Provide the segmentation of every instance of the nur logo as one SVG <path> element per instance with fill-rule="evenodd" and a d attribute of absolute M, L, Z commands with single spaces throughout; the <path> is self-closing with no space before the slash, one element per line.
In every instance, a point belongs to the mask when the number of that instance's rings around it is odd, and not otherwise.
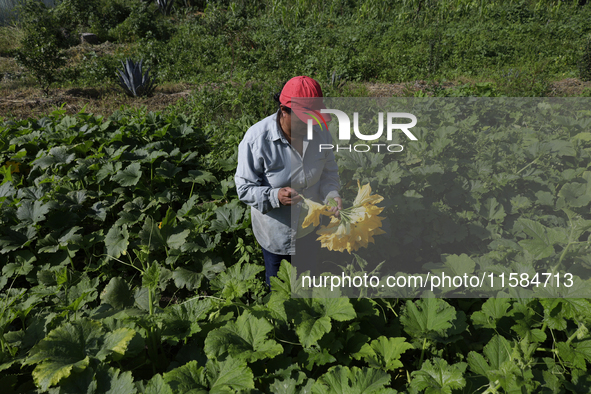
<path fill-rule="evenodd" d="M 312 110 L 304 113 L 311 117 L 307 123 L 307 136 L 310 141 L 313 137 L 313 120 L 317 122 L 322 131 L 324 126 L 328 130 L 326 123 L 321 114 L 328 113 L 337 116 L 339 129 L 338 134 L 338 140 L 351 140 L 351 122 L 349 116 L 343 111 L 335 109 L 322 109 L 319 111 Z M 408 130 L 417 124 L 417 118 L 413 114 L 398 112 L 387 112 L 386 137 L 388 141 L 392 140 L 393 130 L 401 130 L 410 140 L 415 141 L 418 139 Z M 384 129 L 384 112 L 378 112 L 378 129 L 376 133 L 367 135 L 362 133 L 359 128 L 359 112 L 353 112 L 353 132 L 358 139 L 365 141 L 372 141 L 377 140 L 382 136 Z M 356 144 L 358 145 L 337 146 L 335 151 L 343 150 L 361 152 L 367 152 L 373 149 L 369 145 L 365 144 Z M 380 152 L 380 147 L 386 147 L 387 151 L 392 152 L 401 152 L 404 146 L 397 144 L 370 144 Z M 334 149 L 335 146 L 331 144 L 321 144 L 319 149 Z M 409 119 L 410 123 L 394 123 L 394 119 Z"/>
<path fill-rule="evenodd" d="M 313 119 L 313 120 L 317 122 L 323 132 L 323 128 L 322 126 L 324 123 L 324 127 L 325 127 L 327 131 L 328 129 L 326 122 L 324 118 L 318 111 L 314 110 L 309 110 L 312 112 L 305 112 L 303 113 L 309 116 Z M 310 118 L 308 121 L 308 138 L 311 139 L 312 125 L 312 121 Z M 322 122 L 320 120 L 321 118 Z"/>

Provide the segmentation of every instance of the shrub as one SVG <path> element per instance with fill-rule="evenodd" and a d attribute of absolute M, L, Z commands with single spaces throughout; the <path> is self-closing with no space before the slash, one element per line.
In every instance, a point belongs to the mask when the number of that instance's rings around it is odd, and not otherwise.
<path fill-rule="evenodd" d="M 22 20 L 22 29 L 24 33 L 21 43 L 21 47 L 16 50 L 15 58 L 20 65 L 28 69 L 43 91 L 48 96 L 51 84 L 60 80 L 60 74 L 59 69 L 65 65 L 65 58 L 60 47 L 61 42 L 60 37 L 60 33 L 55 20 L 49 10 L 42 2 L 28 1 L 23 4 L 21 15 L 27 15 Z"/>
<path fill-rule="evenodd" d="M 580 78 L 584 81 L 591 81 L 591 37 L 587 41 L 583 54 L 579 62 L 579 70 Z"/>
<path fill-rule="evenodd" d="M 70 33 L 71 40 L 71 44 L 74 45 L 78 42 L 78 33 L 80 33 L 88 27 L 90 21 L 97 12 L 99 5 L 99 0 L 63 0 L 55 9 L 55 17 L 59 22 L 61 27 Z"/>
<path fill-rule="evenodd" d="M 151 4 L 142 3 L 132 9 L 128 17 L 121 23 L 109 30 L 109 36 L 117 41 L 132 42 L 141 38 L 150 37 L 160 40 L 169 38 L 170 32 L 170 25 L 156 17 L 157 12 Z"/>
<path fill-rule="evenodd" d="M 78 38 L 80 33 L 85 32 L 91 32 L 97 35 L 102 42 L 112 38 L 108 35 L 109 30 L 114 29 L 128 18 L 136 8 L 147 8 L 138 0 L 63 0 L 55 9 L 56 18 L 59 22 L 61 27 L 68 32 L 71 38 L 70 44 L 75 45 L 79 43 Z"/>
<path fill-rule="evenodd" d="M 80 69 L 81 83 L 89 85 L 108 84 L 115 82 L 117 69 L 119 63 L 116 57 L 112 55 L 99 55 L 93 51 L 85 54 Z"/>

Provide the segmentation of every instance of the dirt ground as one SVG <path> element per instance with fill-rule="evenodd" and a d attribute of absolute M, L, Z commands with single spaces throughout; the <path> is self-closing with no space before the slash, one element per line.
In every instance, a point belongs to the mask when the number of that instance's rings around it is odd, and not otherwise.
<path fill-rule="evenodd" d="M 561 97 L 580 96 L 582 92 L 586 89 L 591 89 L 591 82 L 584 82 L 576 78 L 567 78 L 550 84 L 549 95 L 552 96 Z"/>
<path fill-rule="evenodd" d="M 131 98 L 112 88 L 85 88 L 53 89 L 51 96 L 46 97 L 36 88 L 16 89 L 8 92 L 3 98 L 0 93 L 0 117 L 15 118 L 19 119 L 39 116 L 52 111 L 62 106 L 69 113 L 78 113 L 86 106 L 85 111 L 98 114 L 108 115 L 122 106 L 139 108 L 144 107 L 152 111 L 160 111 L 172 104 L 176 103 L 179 99 L 188 97 L 192 91 L 192 87 L 179 85 L 175 90 L 158 89 L 152 98 Z"/>
<path fill-rule="evenodd" d="M 365 84 L 371 96 L 383 96 L 387 97 L 398 96 L 406 96 L 411 95 L 415 92 L 421 90 L 425 90 L 429 88 L 429 82 L 420 80 L 411 82 L 394 84 L 370 83 Z M 576 78 L 567 78 L 562 80 L 551 82 L 549 86 L 548 93 L 548 97 L 567 97 L 580 96 L 585 89 L 591 89 L 591 82 L 584 82 Z M 449 88 L 471 82 L 469 81 L 451 81 L 444 84 L 442 87 Z"/>
<path fill-rule="evenodd" d="M 95 88 L 83 88 L 53 89 L 50 97 L 44 97 L 40 90 L 34 87 L 23 86 L 23 82 L 5 81 L 0 81 L 0 117 L 21 119 L 46 114 L 62 106 L 69 113 L 76 113 L 86 106 L 85 112 L 108 115 L 122 106 L 131 107 L 145 107 L 151 111 L 160 111 L 182 99 L 186 99 L 199 86 L 187 84 L 178 84 L 157 88 L 154 96 L 147 98 L 130 98 L 113 87 Z M 417 90 L 426 90 L 429 86 L 427 81 L 414 81 L 413 82 L 392 84 L 378 83 L 367 83 L 363 84 L 370 96 L 382 97 L 403 96 L 412 96 Z M 551 83 L 549 90 L 549 96 L 578 96 L 586 89 L 591 87 L 591 82 L 583 82 L 574 78 L 569 78 Z M 454 86 L 454 82 L 449 82 L 444 87 L 450 87 Z M 455 84 L 462 84 L 465 82 L 456 82 Z"/>

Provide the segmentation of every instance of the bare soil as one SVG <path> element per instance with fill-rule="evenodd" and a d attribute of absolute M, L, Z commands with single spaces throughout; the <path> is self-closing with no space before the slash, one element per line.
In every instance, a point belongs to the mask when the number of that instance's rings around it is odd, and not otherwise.
<path fill-rule="evenodd" d="M 158 88 L 152 97 L 142 98 L 131 98 L 113 88 L 83 88 L 53 89 L 51 96 L 45 97 L 38 89 L 30 88 L 12 89 L 14 90 L 0 89 L 0 117 L 15 118 L 20 119 L 41 116 L 61 107 L 71 114 L 79 112 L 85 107 L 85 112 L 108 115 L 123 106 L 133 108 L 145 107 L 148 111 L 161 111 L 170 105 L 175 103 L 180 99 L 187 98 L 191 93 L 193 89 L 190 85 L 175 85 L 175 88 Z"/>
<path fill-rule="evenodd" d="M 585 82 L 580 80 L 576 78 L 568 78 L 553 82 L 550 85 L 549 92 L 549 96 L 564 97 L 576 96 L 580 96 L 586 89 L 591 89 L 591 81 Z"/>
<path fill-rule="evenodd" d="M 21 81 L 5 81 L 0 81 L 0 117 L 21 119 L 41 116 L 61 107 L 71 114 L 79 112 L 85 107 L 85 111 L 108 116 L 114 111 L 123 106 L 134 108 L 144 107 L 151 111 L 161 111 L 182 99 L 187 99 L 198 86 L 189 84 L 175 84 L 158 87 L 153 97 L 143 98 L 134 98 L 128 97 L 113 87 L 53 89 L 51 96 L 45 97 L 40 90 Z M 412 96 L 416 91 L 428 89 L 430 84 L 425 81 L 413 81 L 413 82 L 389 84 L 383 83 L 362 83 L 369 96 L 381 97 L 404 96 Z M 557 97 L 570 96 L 580 96 L 585 89 L 591 89 L 591 82 L 584 82 L 575 78 L 568 78 L 550 83 L 548 95 Z M 448 82 L 443 86 L 447 88 L 466 83 L 464 80 L 455 82 Z"/>

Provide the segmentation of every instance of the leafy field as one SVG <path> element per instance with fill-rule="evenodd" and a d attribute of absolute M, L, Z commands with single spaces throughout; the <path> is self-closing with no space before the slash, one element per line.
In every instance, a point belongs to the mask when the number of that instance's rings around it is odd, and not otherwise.
<path fill-rule="evenodd" d="M 372 187 L 372 191 L 384 197 L 381 215 L 386 235 L 375 237 L 375 244 L 358 251 L 352 262 L 347 253 L 323 257 L 333 263 L 324 265 L 322 269 L 340 275 L 343 268 L 352 276 L 361 264 L 367 272 L 376 271 L 384 281 L 386 275 L 441 273 L 476 275 L 480 277 L 519 275 L 522 280 L 520 288 L 501 286 L 500 281 L 472 287 L 447 285 L 434 291 L 439 297 L 495 297 L 501 291 L 513 297 L 590 297 L 588 290 L 591 225 L 589 210 L 591 196 L 589 164 L 591 99 L 585 98 L 554 99 L 520 98 L 326 98 L 327 108 L 338 108 L 348 113 L 358 111 L 364 133 L 377 129 L 375 110 L 365 108 L 390 108 L 414 114 L 419 121 L 411 131 L 419 140 L 411 141 L 402 132 L 394 133 L 391 141 L 379 140 L 384 146 L 380 154 L 366 145 L 359 145 L 359 151 L 335 150 L 345 197 L 351 203 L 355 198 L 357 180 Z M 420 296 L 424 289 L 393 288 L 378 285 L 361 290 L 350 288 L 349 296 L 396 297 L 406 298 Z M 553 285 L 530 286 L 527 278 L 540 278 L 542 272 L 572 279 L 568 288 L 558 282 Z M 405 147 L 401 153 L 385 153 L 385 142 Z M 337 125 L 331 125 L 334 145 L 347 146 L 337 135 Z"/>
<path fill-rule="evenodd" d="M 129 393 L 194 392 L 433 393 L 587 392 L 591 387 L 587 371 L 591 357 L 589 301 L 585 299 L 514 298 L 468 299 L 403 299 L 291 298 L 291 269 L 284 264 L 270 294 L 263 283 L 261 255 L 250 231 L 249 212 L 237 199 L 232 178 L 236 158 L 233 138 L 238 140 L 250 119 L 240 118 L 224 129 L 196 126 L 196 119 L 181 115 L 120 111 L 107 118 L 83 113 L 71 117 L 58 110 L 44 118 L 4 122 L 0 127 L 3 160 L 1 252 L 2 263 L 1 362 L 3 392 L 94 392 Z M 405 225 L 405 236 L 457 249 L 483 264 L 479 243 L 443 238 L 433 216 L 416 219 L 424 210 L 415 204 L 420 192 L 432 212 L 449 212 L 443 197 L 450 182 L 437 171 L 424 172 L 439 166 L 451 175 L 463 156 L 473 172 L 478 170 L 483 179 L 473 176 L 469 195 L 490 206 L 473 214 L 462 211 L 471 221 L 453 225 L 473 227 L 482 220 L 490 234 L 482 239 L 488 243 L 502 233 L 505 240 L 486 256 L 524 262 L 540 242 L 529 231 L 511 233 L 502 229 L 520 217 L 545 223 L 548 234 L 569 218 L 579 223 L 576 247 L 554 242 L 534 258 L 546 263 L 559 262 L 585 268 L 589 221 L 587 176 L 589 164 L 588 111 L 572 109 L 579 117 L 571 135 L 562 131 L 494 134 L 459 131 L 455 134 L 424 136 L 419 147 L 422 159 L 410 153 L 399 162 L 401 184 L 396 192 L 380 186 L 380 173 L 369 167 L 340 161 L 341 172 L 356 171 L 358 179 L 372 182 L 377 193 L 389 195 L 391 202 L 422 226 Z M 502 166 L 519 177 L 486 178 L 488 165 Z M 520 180 L 549 187 L 547 192 L 511 187 Z M 561 196 L 569 200 L 570 210 L 553 211 Z M 439 256 L 437 250 L 403 258 Z M 493 183 L 484 189 L 476 187 L 484 181 Z M 453 147 L 446 156 L 441 146 Z M 486 149 L 495 142 L 497 150 Z M 449 235 L 463 232 L 444 230 Z"/>

